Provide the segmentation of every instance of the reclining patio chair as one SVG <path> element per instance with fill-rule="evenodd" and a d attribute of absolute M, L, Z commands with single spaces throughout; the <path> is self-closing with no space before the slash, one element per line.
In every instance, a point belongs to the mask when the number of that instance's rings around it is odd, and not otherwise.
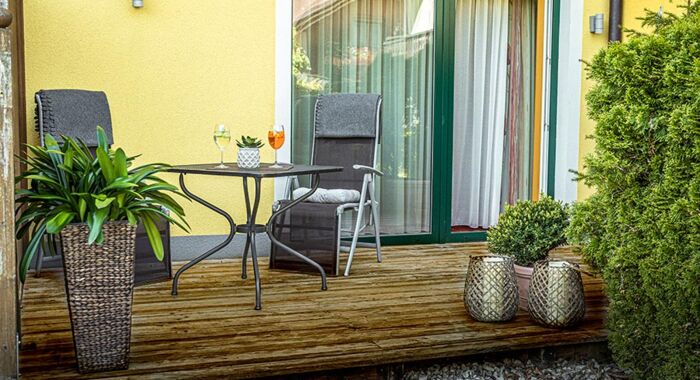
<path fill-rule="evenodd" d="M 343 166 L 342 172 L 321 175 L 319 188 L 313 196 L 289 210 L 278 218 L 273 225 L 273 232 L 278 239 L 322 265 L 330 275 L 338 274 L 339 251 L 347 250 L 349 254 L 344 276 L 349 275 L 360 232 L 372 225 L 375 244 L 361 244 L 376 248 L 377 261 L 381 263 L 381 253 L 379 219 L 379 199 L 375 191 L 376 176 L 384 175 L 377 168 L 378 150 L 381 120 L 381 96 L 373 94 L 332 94 L 319 96 L 316 102 L 311 160 L 313 165 Z M 270 268 L 306 270 L 305 263 L 272 245 Z M 286 199 L 296 198 L 309 189 L 297 188 L 298 180 L 292 178 L 288 183 Z M 343 216 L 355 213 L 354 228 L 343 230 Z M 342 232 L 351 232 L 352 240 L 348 242 L 341 239 Z"/>
<path fill-rule="evenodd" d="M 41 146 L 45 146 L 45 135 L 50 134 L 60 142 L 63 135 L 82 140 L 94 155 L 98 145 L 96 134 L 96 129 L 98 125 L 104 129 L 109 145 L 113 144 L 113 139 L 111 115 L 105 92 L 70 89 L 60 90 L 41 90 L 35 94 L 36 107 L 35 112 L 36 123 L 35 128 L 39 134 Z M 139 226 L 137 230 L 135 272 L 135 283 L 140 284 L 171 277 L 170 254 L 169 223 L 164 218 L 158 218 L 156 224 L 164 240 L 165 257 L 162 262 L 155 259 L 143 228 Z M 41 272 L 44 256 L 47 251 L 55 254 L 59 252 L 60 243 L 57 236 L 47 235 L 41 246 L 36 259 L 35 275 L 39 276 Z"/>

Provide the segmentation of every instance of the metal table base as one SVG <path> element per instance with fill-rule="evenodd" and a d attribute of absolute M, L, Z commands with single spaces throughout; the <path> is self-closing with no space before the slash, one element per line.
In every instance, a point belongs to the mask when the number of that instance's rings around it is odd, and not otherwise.
<path fill-rule="evenodd" d="M 318 270 L 321 276 L 322 290 L 327 290 L 327 277 L 325 271 L 319 264 L 279 241 L 272 233 L 272 226 L 275 218 L 312 195 L 318 188 L 320 181 L 319 173 L 312 174 L 312 188 L 308 192 L 277 210 L 273 213 L 265 225 L 255 224 L 260 200 L 261 184 L 262 177 L 254 177 L 254 198 L 252 204 L 248 185 L 248 177 L 242 177 L 243 186 L 246 208 L 246 224 L 236 225 L 232 217 L 226 212 L 194 194 L 187 188 L 184 179 L 185 173 L 180 173 L 179 178 L 180 187 L 184 193 L 197 202 L 219 214 L 227 220 L 230 230 L 224 241 L 187 263 L 178 270 L 173 278 L 172 291 L 173 296 L 177 295 L 179 278 L 183 273 L 198 263 L 219 251 L 229 244 L 237 232 L 246 234 L 246 241 L 243 256 L 241 278 L 247 279 L 247 258 L 249 251 L 252 259 L 256 293 L 255 297 L 255 310 L 261 310 L 261 287 L 255 237 L 257 233 L 266 232 L 272 244 L 301 259 Z"/>

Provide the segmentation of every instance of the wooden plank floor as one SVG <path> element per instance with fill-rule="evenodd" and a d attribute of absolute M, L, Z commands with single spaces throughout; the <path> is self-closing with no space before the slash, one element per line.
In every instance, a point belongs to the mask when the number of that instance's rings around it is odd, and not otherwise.
<path fill-rule="evenodd" d="M 247 281 L 240 278 L 240 260 L 208 261 L 182 275 L 178 297 L 170 296 L 170 282 L 136 288 L 134 299 L 131 363 L 128 371 L 94 374 L 89 377 L 160 378 L 225 378 L 267 376 L 458 356 L 490 352 L 599 341 L 607 339 L 603 324 L 606 308 L 600 279 L 584 276 L 587 304 L 586 319 L 579 327 L 567 331 L 536 326 L 522 311 L 512 322 L 497 324 L 475 322 L 466 314 L 463 304 L 463 291 L 469 254 L 485 252 L 483 243 L 389 247 L 384 249 L 384 263 L 378 264 L 369 250 L 358 251 L 350 278 L 329 278 L 329 291 L 321 292 L 319 277 L 262 269 L 263 311 L 254 311 L 254 287 L 251 275 Z M 76 377 L 72 339 L 61 274 L 54 272 L 30 279 L 25 287 L 22 313 L 23 331 L 20 365 L 23 378 L 59 379 Z M 560 250 L 555 255 L 576 259 L 569 251 Z M 262 267 L 266 268 L 267 260 L 262 258 Z"/>

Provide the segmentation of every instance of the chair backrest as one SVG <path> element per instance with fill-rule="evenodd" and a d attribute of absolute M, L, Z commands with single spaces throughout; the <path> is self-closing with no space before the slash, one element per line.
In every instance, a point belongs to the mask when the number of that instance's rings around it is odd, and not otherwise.
<path fill-rule="evenodd" d="M 321 176 L 320 186 L 324 188 L 337 188 L 361 190 L 363 179 L 363 172 L 351 168 L 355 164 L 365 165 L 374 168 L 378 157 L 378 146 L 380 138 L 381 112 L 382 96 L 375 94 L 330 94 L 319 96 L 315 104 L 314 133 L 312 152 L 312 163 L 318 165 L 325 165 L 342 166 L 344 171 Z"/>
<path fill-rule="evenodd" d="M 111 116 L 108 102 L 105 93 L 100 91 L 72 90 L 41 90 L 35 94 L 36 108 L 36 129 L 39 133 L 41 145 L 44 145 L 44 135 L 49 134 L 60 140 L 61 135 L 82 139 L 89 148 L 94 148 L 98 145 L 96 135 L 96 126 L 101 126 L 105 131 L 109 144 L 113 144 L 113 138 Z"/>

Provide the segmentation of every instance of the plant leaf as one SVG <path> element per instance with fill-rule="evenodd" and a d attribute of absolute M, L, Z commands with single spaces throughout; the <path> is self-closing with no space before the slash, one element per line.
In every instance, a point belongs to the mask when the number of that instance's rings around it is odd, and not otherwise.
<path fill-rule="evenodd" d="M 20 262 L 19 270 L 19 274 L 21 282 L 24 283 L 26 279 L 26 274 L 31 264 L 32 260 L 38 249 L 40 243 L 42 239 L 45 234 L 46 228 L 46 224 L 40 223 L 31 235 L 31 238 L 24 253 Z"/>
<path fill-rule="evenodd" d="M 60 233 L 63 228 L 72 221 L 75 216 L 74 212 L 64 210 L 58 213 L 53 217 L 46 222 L 46 232 L 50 234 L 55 234 Z"/>
<path fill-rule="evenodd" d="M 99 148 L 96 152 L 99 165 L 102 170 L 103 175 L 110 185 L 116 178 L 115 173 L 115 169 L 109 157 L 107 152 Z"/>
<path fill-rule="evenodd" d="M 90 232 L 88 238 L 88 244 L 92 244 L 95 243 L 102 230 L 102 226 L 108 214 L 109 210 L 108 208 L 100 209 L 94 213 L 89 214 L 88 221 L 89 228 Z"/>
<path fill-rule="evenodd" d="M 117 177 L 125 177 L 128 175 L 127 168 L 127 159 L 126 155 L 123 150 L 120 148 L 116 150 L 114 157 L 114 161 L 115 173 Z"/>
<path fill-rule="evenodd" d="M 156 257 L 160 261 L 162 261 L 164 256 L 162 241 L 159 232 L 155 223 L 151 218 L 150 213 L 143 213 L 141 219 L 148 237 L 150 243 Z"/>

